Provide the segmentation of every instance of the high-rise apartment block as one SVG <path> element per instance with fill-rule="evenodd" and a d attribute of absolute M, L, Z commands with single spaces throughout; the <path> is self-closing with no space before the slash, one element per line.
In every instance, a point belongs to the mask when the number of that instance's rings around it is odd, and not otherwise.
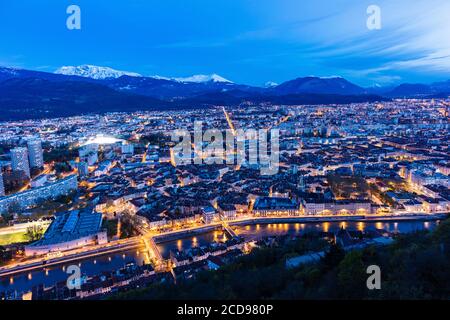
<path fill-rule="evenodd" d="M 0 197 L 5 196 L 5 192 L 3 179 L 3 175 L 1 171 L 1 166 L 0 168 Z"/>
<path fill-rule="evenodd" d="M 28 157 L 28 153 L 27 148 L 21 147 L 16 147 L 18 148 L 11 149 L 11 160 L 12 170 L 15 171 L 22 171 L 27 175 L 25 176 L 30 177 L 30 167 Z"/>
<path fill-rule="evenodd" d="M 35 139 L 31 140 L 29 140 L 27 144 L 28 146 L 29 160 L 30 167 L 41 168 L 44 166 L 43 152 L 42 147 L 41 140 Z"/>

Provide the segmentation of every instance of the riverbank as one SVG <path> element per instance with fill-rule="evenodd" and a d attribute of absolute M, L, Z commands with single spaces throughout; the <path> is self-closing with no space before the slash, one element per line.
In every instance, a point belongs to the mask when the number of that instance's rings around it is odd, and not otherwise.
<path fill-rule="evenodd" d="M 251 217 L 227 222 L 229 226 L 237 226 L 263 224 L 292 223 L 309 223 L 332 222 L 385 222 L 408 221 L 432 221 L 445 219 L 449 214 L 440 213 L 438 214 L 414 214 L 404 215 L 382 216 L 367 216 L 363 215 L 351 216 L 330 216 L 310 217 L 300 216 L 278 217 Z M 221 228 L 221 223 L 217 223 L 208 226 L 204 226 L 197 228 L 193 228 L 186 230 L 173 231 L 167 234 L 156 235 L 153 237 L 156 243 L 158 244 L 204 233 L 217 230 Z"/>
<path fill-rule="evenodd" d="M 409 215 L 393 216 L 389 216 L 381 217 L 373 216 L 365 217 L 364 221 L 369 222 L 374 222 L 381 221 L 379 222 L 392 221 L 428 221 L 441 220 L 446 219 L 449 215 L 449 213 L 439 213 L 437 214 L 413 214 Z"/>
<path fill-rule="evenodd" d="M 383 222 L 387 221 L 391 222 L 400 221 L 429 221 L 445 219 L 449 214 L 440 213 L 438 214 L 413 214 L 409 215 L 387 216 L 366 216 L 362 215 L 358 216 L 332 216 L 310 217 L 256 217 L 235 221 L 227 222 L 231 226 L 236 226 L 252 224 L 286 223 L 302 223 L 325 222 L 345 222 L 343 221 L 352 222 Z"/>
<path fill-rule="evenodd" d="M 222 224 L 220 223 L 216 223 L 207 226 L 197 227 L 199 228 L 182 229 L 168 233 L 157 235 L 153 235 L 153 239 L 157 245 L 158 244 L 179 239 L 180 238 L 206 233 L 212 231 L 218 230 L 218 229 L 222 228 Z"/>
<path fill-rule="evenodd" d="M 0 277 L 10 276 L 18 273 L 29 272 L 38 269 L 44 269 L 53 266 L 64 264 L 72 262 L 76 262 L 91 258 L 98 256 L 105 255 L 113 253 L 121 252 L 132 249 L 137 248 L 142 246 L 138 238 L 128 243 L 111 247 L 99 248 L 99 249 L 83 252 L 75 253 L 71 255 L 44 260 L 40 260 L 33 262 L 20 264 L 20 263 L 13 267 L 5 266 L 0 267 Z"/>

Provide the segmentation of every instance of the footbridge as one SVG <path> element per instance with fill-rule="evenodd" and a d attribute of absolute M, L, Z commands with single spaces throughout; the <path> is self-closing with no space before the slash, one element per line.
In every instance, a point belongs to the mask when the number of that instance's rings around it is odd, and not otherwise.
<path fill-rule="evenodd" d="M 230 238 L 238 238 L 238 235 L 236 233 L 229 225 L 226 221 L 223 220 L 221 221 L 223 229 L 232 237 Z"/>

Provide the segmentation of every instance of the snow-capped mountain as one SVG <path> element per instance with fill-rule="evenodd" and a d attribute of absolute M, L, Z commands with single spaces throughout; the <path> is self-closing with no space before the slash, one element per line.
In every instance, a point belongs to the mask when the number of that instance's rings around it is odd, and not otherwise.
<path fill-rule="evenodd" d="M 116 79 L 122 76 L 139 77 L 143 77 L 142 75 L 134 72 L 116 70 L 109 67 L 96 66 L 92 65 L 82 65 L 78 66 L 64 66 L 56 70 L 54 73 L 71 76 L 79 76 L 99 80 L 112 79 Z M 216 74 L 203 75 L 202 73 L 188 77 L 167 77 L 155 75 L 147 78 L 159 80 L 173 81 L 183 83 L 205 83 L 209 82 L 220 83 L 233 83 L 233 82 Z"/>
<path fill-rule="evenodd" d="M 172 78 L 170 79 L 179 82 L 202 83 L 209 82 L 217 82 L 228 83 L 232 83 L 232 81 L 226 79 L 216 74 L 204 75 L 200 74 L 198 75 L 194 75 L 190 77 L 181 78 Z"/>
<path fill-rule="evenodd" d="M 14 75 L 14 76 L 18 74 L 18 70 L 19 72 L 21 69 L 13 67 L 4 67 L 0 66 L 0 73 L 5 74 L 7 74 Z"/>
<path fill-rule="evenodd" d="M 269 81 L 265 83 L 264 86 L 266 88 L 270 88 L 278 86 L 278 83 L 271 81 Z"/>
<path fill-rule="evenodd" d="M 56 74 L 61 74 L 65 75 L 78 76 L 95 79 L 97 80 L 110 79 L 118 78 L 124 75 L 134 77 L 142 77 L 142 75 L 133 72 L 121 71 L 113 69 L 108 67 L 104 67 L 91 65 L 81 65 L 79 66 L 64 66 L 55 71 Z"/>

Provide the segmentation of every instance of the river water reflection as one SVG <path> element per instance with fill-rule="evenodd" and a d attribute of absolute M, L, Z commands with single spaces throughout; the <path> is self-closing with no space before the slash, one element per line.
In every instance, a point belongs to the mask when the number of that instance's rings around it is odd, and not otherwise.
<path fill-rule="evenodd" d="M 382 229 L 391 232 L 407 233 L 419 230 L 432 230 L 438 225 L 439 221 L 402 221 L 398 222 L 330 222 L 308 223 L 288 223 L 266 224 L 261 224 L 233 227 L 237 234 L 244 237 L 247 240 L 256 240 L 263 237 L 290 234 L 302 234 L 314 231 L 335 232 L 342 226 L 350 230 L 369 230 Z M 197 246 L 201 246 L 216 241 L 221 241 L 226 236 L 221 230 L 217 230 L 203 234 L 166 242 L 158 245 L 163 256 L 168 257 L 170 250 L 185 250 Z"/>
<path fill-rule="evenodd" d="M 141 250 L 131 250 L 118 253 L 100 256 L 96 257 L 95 259 L 91 258 L 85 260 L 81 260 L 77 263 L 71 263 L 47 267 L 47 268 L 30 272 L 18 274 L 13 277 L 0 277 L 0 291 L 12 290 L 16 290 L 19 292 L 30 290 L 34 286 L 41 284 L 45 286 L 50 286 L 61 281 L 66 281 L 70 274 L 66 273 L 66 270 L 69 265 L 78 265 L 83 275 L 89 276 L 98 275 L 102 273 L 119 269 L 129 262 L 133 262 L 142 265 L 145 259 L 144 250 L 140 249 Z"/>

